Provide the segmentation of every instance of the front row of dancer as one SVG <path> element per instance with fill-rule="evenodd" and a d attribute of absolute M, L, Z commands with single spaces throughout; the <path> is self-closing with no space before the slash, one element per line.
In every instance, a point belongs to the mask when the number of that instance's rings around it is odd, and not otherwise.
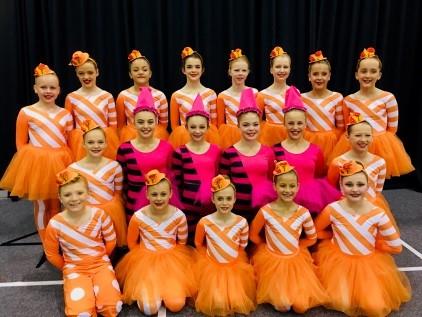
<path fill-rule="evenodd" d="M 399 272 L 390 254 L 401 252 L 399 234 L 385 212 L 365 198 L 369 185 L 369 176 L 360 162 L 346 161 L 339 167 L 340 187 L 344 198 L 328 205 L 313 223 L 309 210 L 293 201 L 300 186 L 295 168 L 285 161 L 277 161 L 273 173 L 273 185 L 277 195 L 276 199 L 260 209 L 249 227 L 245 218 L 232 212 L 236 199 L 236 188 L 227 176 L 219 175 L 212 179 L 212 199 L 216 211 L 200 219 L 196 227 L 195 250 L 187 246 L 188 230 L 186 218 L 182 211 L 169 203 L 172 193 L 172 184 L 165 174 L 155 170 L 149 171 L 145 176 L 148 205 L 135 212 L 129 223 L 127 239 L 130 252 L 117 264 L 115 272 L 109 259 L 117 240 L 111 219 L 102 209 L 87 205 L 88 189 L 86 177 L 71 169 L 67 169 L 57 175 L 60 200 L 65 210 L 52 218 L 47 227 L 45 239 L 46 254 L 51 263 L 63 271 L 66 315 L 80 315 L 93 316 L 99 313 L 105 316 L 117 316 L 124 303 L 130 304 L 136 302 L 140 310 L 147 315 L 156 314 L 162 305 L 173 312 L 181 311 L 189 299 L 197 311 L 212 316 L 224 316 L 236 313 L 247 314 L 253 311 L 257 304 L 269 303 L 280 311 L 294 310 L 298 314 L 320 305 L 352 315 L 386 316 L 393 310 L 398 310 L 401 304 L 410 300 L 411 294 L 409 283 L 404 273 Z M 250 261 L 245 250 L 249 239 L 258 247 L 249 250 Z M 311 255 L 307 247 L 316 244 L 318 238 L 322 240 Z"/>

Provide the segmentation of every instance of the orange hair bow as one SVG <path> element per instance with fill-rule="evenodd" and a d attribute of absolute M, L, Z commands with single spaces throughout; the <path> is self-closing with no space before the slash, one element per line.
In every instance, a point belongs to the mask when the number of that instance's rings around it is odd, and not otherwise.
<path fill-rule="evenodd" d="M 45 75 L 51 74 L 55 74 L 55 72 L 48 67 L 50 66 L 40 63 L 39 65 L 35 67 L 34 71 L 34 75 L 35 77 L 39 77 Z"/>
<path fill-rule="evenodd" d="M 134 49 L 128 56 L 128 61 L 131 62 L 138 58 L 140 58 L 145 57 L 139 52 L 141 51 L 137 50 Z"/>
<path fill-rule="evenodd" d="M 80 129 L 82 130 L 83 134 L 85 134 L 90 131 L 94 129 L 99 128 L 99 125 L 92 120 L 90 119 L 88 119 L 80 123 Z"/>
<path fill-rule="evenodd" d="M 283 55 L 288 53 L 284 51 L 280 46 L 275 46 L 277 47 L 274 47 L 270 54 L 270 59 L 275 59 L 273 58 Z"/>
<path fill-rule="evenodd" d="M 182 50 L 181 54 L 181 58 L 184 59 L 189 56 L 193 54 L 195 51 L 190 47 L 186 47 Z"/>
<path fill-rule="evenodd" d="M 273 171 L 273 175 L 276 176 L 284 174 L 294 170 L 296 169 L 292 166 L 286 161 L 275 161 L 275 167 Z"/>
<path fill-rule="evenodd" d="M 69 64 L 71 66 L 77 67 L 83 65 L 90 57 L 88 53 L 80 51 L 73 52 L 71 60 Z"/>
<path fill-rule="evenodd" d="M 231 182 L 229 177 L 228 176 L 224 176 L 220 174 L 219 174 L 212 179 L 211 186 L 211 191 L 214 193 L 222 190 L 228 187 L 229 186 L 231 186 Z"/>
<path fill-rule="evenodd" d="M 241 49 L 240 48 L 236 48 L 238 49 L 233 50 L 232 49 L 229 57 L 229 61 L 232 61 L 241 57 L 245 55 L 243 54 Z"/>
<path fill-rule="evenodd" d="M 350 125 L 354 125 L 362 122 L 365 121 L 360 113 L 356 112 L 351 112 L 350 114 L 349 112 L 349 117 L 347 123 L 348 127 Z"/>
<path fill-rule="evenodd" d="M 368 47 L 370 48 L 364 48 L 363 50 L 360 54 L 360 58 L 359 58 L 360 60 L 373 57 L 378 55 L 375 54 L 375 49 L 372 47 Z"/>
<path fill-rule="evenodd" d="M 362 163 L 352 160 L 350 161 L 348 161 L 342 164 L 339 169 L 339 174 L 344 177 L 346 176 L 350 176 L 363 171 L 364 172 L 366 173 L 364 169 L 364 167 Z"/>
<path fill-rule="evenodd" d="M 70 169 L 66 169 L 56 174 L 56 181 L 59 186 L 62 186 L 67 184 L 71 182 L 80 177 L 80 174 L 77 172 Z"/>
<path fill-rule="evenodd" d="M 145 174 L 145 182 L 146 186 L 152 186 L 157 184 L 164 179 L 165 179 L 168 181 L 165 174 L 156 169 L 154 169 Z"/>
<path fill-rule="evenodd" d="M 310 65 L 312 63 L 318 62 L 323 60 L 327 60 L 327 59 L 323 54 L 321 50 L 319 50 L 312 54 L 309 56 L 309 61 Z"/>

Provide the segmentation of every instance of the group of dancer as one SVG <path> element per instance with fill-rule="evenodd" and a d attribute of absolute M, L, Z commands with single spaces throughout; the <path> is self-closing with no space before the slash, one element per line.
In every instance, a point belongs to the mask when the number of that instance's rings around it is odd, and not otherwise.
<path fill-rule="evenodd" d="M 172 95 L 169 110 L 164 93 L 148 85 L 152 74 L 149 60 L 134 49 L 129 55 L 129 73 L 134 85 L 119 94 L 115 105 L 111 94 L 97 87 L 98 65 L 88 53 L 76 51 L 70 60 L 82 87 L 66 97 L 65 110 L 54 103 L 60 91 L 58 75 L 43 63 L 36 67 L 34 90 L 38 97 L 36 104 L 21 108 L 17 120 L 16 141 L 17 151 L 0 182 L 13 195 L 33 200 L 35 221 L 48 260 L 63 272 L 66 315 L 93 315 L 116 316 L 124 303 L 136 303 L 144 314 L 155 314 L 162 305 L 175 312 L 180 311 L 190 298 L 197 311 L 209 315 L 249 314 L 260 303 L 270 303 L 279 311 L 293 310 L 300 313 L 320 305 L 352 315 L 384 316 L 410 299 L 411 293 L 407 277 L 398 270 L 390 254 L 401 252 L 398 226 L 382 192 L 385 179 L 411 172 L 414 168 L 396 133 L 398 124 L 398 105 L 393 95 L 374 86 L 381 75 L 381 61 L 372 48 L 364 49 L 359 58 L 355 73 L 360 85 L 359 91 L 345 98 L 327 88 L 331 73 L 330 64 L 319 50 L 310 56 L 308 74 L 313 90 L 303 94 L 287 83 L 291 65 L 290 56 L 279 46 L 270 53 L 270 71 L 274 78 L 273 84 L 260 92 L 245 85 L 250 66 L 247 58 L 239 48 L 230 52 L 229 73 L 232 79 L 232 86 L 218 95 L 200 83 L 205 64 L 199 53 L 188 47 L 182 51 L 182 71 L 186 76 L 186 85 Z M 115 272 L 110 260 L 116 245 L 130 250 L 117 264 Z M 168 112 L 172 130 L 168 134 Z M 255 247 L 247 247 L 249 239 Z"/>

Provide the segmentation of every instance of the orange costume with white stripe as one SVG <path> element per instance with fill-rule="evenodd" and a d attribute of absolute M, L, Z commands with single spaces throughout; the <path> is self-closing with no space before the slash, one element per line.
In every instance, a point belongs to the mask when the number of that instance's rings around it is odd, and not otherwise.
<path fill-rule="evenodd" d="M 105 165 L 96 167 L 93 171 L 84 167 L 78 162 L 72 163 L 69 167 L 85 177 L 88 183 L 88 204 L 104 210 L 112 219 L 117 238 L 117 245 L 120 246 L 126 245 L 127 227 L 124 207 L 121 195 L 123 178 L 122 168 L 117 161 L 109 160 Z"/>
<path fill-rule="evenodd" d="M 307 130 L 304 137 L 310 142 L 318 145 L 323 152 L 325 159 L 329 157 L 337 142 L 339 134 L 343 132 L 345 127 L 344 122 L 342 103 L 343 97 L 340 93 L 334 92 L 330 92 L 330 95 L 324 98 L 313 98 L 309 92 L 301 95 L 303 101 L 307 110 L 306 115 L 306 119 Z"/>
<path fill-rule="evenodd" d="M 185 216 L 182 211 L 173 206 L 174 211 L 168 219 L 157 222 L 143 212 L 148 206 L 136 211 L 129 223 L 127 240 L 130 251 L 116 267 L 116 274 L 119 282 L 123 289 L 123 302 L 130 304 L 137 300 L 139 309 L 146 315 L 157 314 L 162 302 L 170 311 L 178 311 L 184 308 L 186 297 L 193 297 L 196 292 L 192 271 L 192 262 L 191 251 L 186 245 L 188 228 Z"/>
<path fill-rule="evenodd" d="M 247 245 L 248 241 L 248 224 L 245 218 L 235 215 L 235 220 L 231 224 L 221 228 L 213 219 L 213 214 L 201 218 L 197 225 L 195 237 L 195 245 L 200 254 L 195 269 L 199 286 L 198 293 L 195 304 L 197 311 L 212 316 L 224 316 L 236 313 L 244 314 L 248 314 L 256 308 L 255 297 L 256 288 L 253 268 L 248 262 L 244 249 Z"/>
<path fill-rule="evenodd" d="M 290 217 L 284 218 L 272 208 L 270 203 L 259 210 L 251 225 L 250 240 L 257 244 L 261 244 L 252 259 L 257 278 L 257 304 L 270 303 L 278 310 L 283 311 L 293 310 L 298 313 L 303 313 L 310 308 L 324 304 L 328 299 L 324 290 L 315 273 L 313 262 L 307 247 L 316 243 L 317 237 L 315 228 L 310 213 L 306 208 L 299 206 Z M 265 226 L 265 245 L 261 245 L 263 241 L 259 233 Z M 306 238 L 299 240 L 302 230 L 306 233 Z"/>
<path fill-rule="evenodd" d="M 354 97 L 354 95 L 350 95 L 344 98 L 344 117 L 347 118 L 350 112 L 359 112 L 363 119 L 369 123 L 373 130 L 373 141 L 369 148 L 369 152 L 380 156 L 385 159 L 387 167 L 387 172 L 386 177 L 399 176 L 410 172 L 414 170 L 410 158 L 406 152 L 402 143 L 396 135 L 398 127 L 398 119 L 399 115 L 398 106 L 396 99 L 392 93 L 386 91 L 382 91 L 376 96 L 366 100 L 362 100 Z M 339 141 L 331 154 L 332 159 L 346 152 L 350 149 L 350 144 L 344 134 Z"/>
<path fill-rule="evenodd" d="M 220 145 L 223 150 L 231 146 L 240 140 L 240 132 L 238 128 L 238 122 L 237 118 L 236 113 L 239 109 L 240 100 L 241 94 L 236 95 L 228 89 L 218 94 L 217 100 L 217 122 L 220 138 Z M 253 93 L 256 97 L 257 89 L 253 88 Z"/>
<path fill-rule="evenodd" d="M 129 88 L 120 92 L 116 100 L 117 124 L 120 135 L 120 143 L 123 143 L 135 138 L 137 134 L 136 130 L 134 127 L 134 119 L 133 112 L 137 104 L 138 95 L 131 92 Z M 154 134 L 159 139 L 167 140 L 169 135 L 167 131 L 168 119 L 168 105 L 166 97 L 163 92 L 152 87 L 150 87 L 152 96 L 154 101 L 154 105 L 158 112 L 158 124 L 156 127 Z"/>
<path fill-rule="evenodd" d="M 393 310 L 398 310 L 401 304 L 410 300 L 411 294 L 409 282 L 404 273 L 399 272 L 392 257 L 387 253 L 400 253 L 402 248 L 399 235 L 383 210 L 375 206 L 365 214 L 354 214 L 343 207 L 340 201 L 328 205 L 315 221 L 318 238 L 326 238 L 332 235 L 324 230 L 331 225 L 333 238 L 323 241 L 318 247 L 318 251 L 314 254 L 320 279 L 327 291 L 331 300 L 326 307 L 341 311 L 352 316 L 362 315 L 369 316 L 386 316 Z M 382 240 L 375 239 L 378 233 L 382 236 Z"/>
<path fill-rule="evenodd" d="M 117 316 L 122 307 L 121 295 L 119 286 L 112 266 L 108 257 L 115 246 L 115 236 L 112 221 L 103 210 L 93 207 L 86 207 L 92 215 L 88 223 L 77 226 L 69 223 L 61 213 L 53 217 L 47 226 L 45 240 L 45 252 L 48 259 L 52 264 L 63 272 L 65 305 L 65 316 L 97 316 L 97 312 L 105 316 Z"/>
<path fill-rule="evenodd" d="M 192 108 L 192 106 L 197 94 L 188 94 L 178 90 L 172 94 L 170 104 L 170 119 L 172 132 L 169 137 L 169 141 L 175 149 L 189 142 L 190 137 L 185 126 L 186 124 L 186 115 Z M 208 88 L 199 93 L 205 109 L 210 115 L 210 127 L 206 135 L 206 140 L 211 143 L 219 145 L 220 140 L 217 128 L 217 114 L 216 103 L 217 95 L 212 89 Z"/>
<path fill-rule="evenodd" d="M 79 125 L 87 120 L 93 120 L 99 127 L 103 128 L 106 135 L 107 147 L 103 155 L 114 160 L 116 157 L 117 149 L 120 143 L 117 134 L 117 121 L 116 110 L 113 96 L 107 91 L 102 90 L 98 93 L 91 96 L 87 96 L 81 95 L 77 90 L 67 95 L 65 102 L 65 108 L 70 111 L 73 116 L 74 122 L 74 129 L 70 135 L 69 140 L 69 145 L 76 160 L 79 160 L 85 156 L 85 151 L 82 146 L 83 142 L 83 135 Z"/>

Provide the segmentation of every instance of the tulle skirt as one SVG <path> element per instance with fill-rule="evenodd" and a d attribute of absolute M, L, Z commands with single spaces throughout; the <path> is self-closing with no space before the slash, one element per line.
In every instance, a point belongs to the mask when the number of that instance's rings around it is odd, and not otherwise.
<path fill-rule="evenodd" d="M 36 147 L 30 144 L 26 144 L 14 155 L 0 182 L 0 188 L 7 189 L 13 196 L 17 196 L 31 200 L 37 200 L 58 199 L 58 187 L 56 181 L 56 174 L 62 171 L 73 161 L 71 153 L 68 147 L 64 147 L 56 149 Z"/>
<path fill-rule="evenodd" d="M 317 132 L 306 130 L 304 134 L 304 138 L 311 143 L 315 144 L 320 148 L 323 153 L 326 164 L 328 166 L 328 161 L 331 156 L 331 154 L 337 143 L 338 139 L 338 130 L 326 131 L 319 131 Z"/>
<path fill-rule="evenodd" d="M 270 251 L 264 243 L 258 247 L 257 252 L 253 255 L 252 262 L 256 273 L 257 281 L 257 304 L 268 303 L 274 306 L 277 310 L 286 311 L 291 308 L 298 313 L 303 313 L 310 308 L 322 305 L 328 302 L 328 297 L 316 275 L 312 257 L 307 249 L 300 248 L 296 254 L 290 255 L 283 255 Z"/>
<path fill-rule="evenodd" d="M 256 296 L 256 287 L 253 268 L 247 261 L 246 253 L 243 250 L 236 261 L 226 264 L 219 263 L 204 254 L 197 254 L 198 259 L 195 266 L 195 273 L 198 284 L 198 294 L 195 304 L 197 311 L 210 316 L 224 316 L 231 315 L 235 313 L 248 314 L 256 308 L 255 298 Z"/>
<path fill-rule="evenodd" d="M 388 254 L 377 251 L 367 256 L 349 255 L 342 252 L 331 240 L 326 240 L 318 245 L 318 250 L 314 255 L 317 266 L 317 272 L 323 285 L 328 293 L 330 300 L 326 307 L 335 310 L 341 311 L 350 316 L 387 316 L 391 311 L 398 310 L 401 304 L 410 300 L 411 296 L 411 291 L 409 282 L 405 274 L 398 270 L 392 257 Z"/>
<path fill-rule="evenodd" d="M 121 128 L 120 133 L 120 144 L 131 140 L 136 138 L 137 136 L 137 132 L 133 125 L 126 125 Z M 154 136 L 157 138 L 163 140 L 168 140 L 169 134 L 165 126 L 159 124 L 155 127 Z"/>
<path fill-rule="evenodd" d="M 219 134 L 220 138 L 220 146 L 223 150 L 228 148 L 233 145 L 239 141 L 241 137 L 241 133 L 239 129 L 236 125 L 232 124 L 222 124 L 218 129 Z"/>
<path fill-rule="evenodd" d="M 393 176 L 400 176 L 411 172 L 415 169 L 412 164 L 411 160 L 399 138 L 394 134 L 388 131 L 383 133 L 377 134 L 375 133 L 373 137 L 373 141 L 368 150 L 372 153 L 382 157 L 386 161 L 387 171 L 386 177 L 389 178 Z M 340 138 L 331 155 L 329 161 L 331 162 L 333 159 L 350 150 L 350 145 L 345 133 Z"/>
<path fill-rule="evenodd" d="M 177 148 L 183 145 L 184 145 L 190 141 L 190 136 L 185 126 L 181 125 L 174 129 L 171 133 L 168 139 L 169 143 L 174 147 L 172 148 Z M 220 138 L 217 127 L 211 124 L 210 125 L 205 137 L 206 141 L 213 144 L 220 145 Z"/>
<path fill-rule="evenodd" d="M 310 179 L 306 181 L 300 181 L 299 190 L 294 200 L 298 204 L 303 206 L 313 213 L 318 213 L 322 211 L 328 204 L 338 200 L 341 196 L 341 193 L 324 178 L 322 179 Z"/>
<path fill-rule="evenodd" d="M 86 155 L 86 151 L 83 147 L 83 134 L 80 128 L 76 128 L 69 133 L 69 137 L 68 142 L 69 146 L 76 161 L 80 160 Z M 110 159 L 115 160 L 117 154 L 117 150 L 120 144 L 120 142 L 117 134 L 116 129 L 109 127 L 103 128 L 106 136 L 107 147 L 102 155 Z"/>
<path fill-rule="evenodd" d="M 261 125 L 261 130 L 259 139 L 260 143 L 261 143 L 268 146 L 272 146 L 286 139 L 287 135 L 286 127 L 282 124 L 277 124 L 269 123 L 265 121 L 263 121 Z"/>

